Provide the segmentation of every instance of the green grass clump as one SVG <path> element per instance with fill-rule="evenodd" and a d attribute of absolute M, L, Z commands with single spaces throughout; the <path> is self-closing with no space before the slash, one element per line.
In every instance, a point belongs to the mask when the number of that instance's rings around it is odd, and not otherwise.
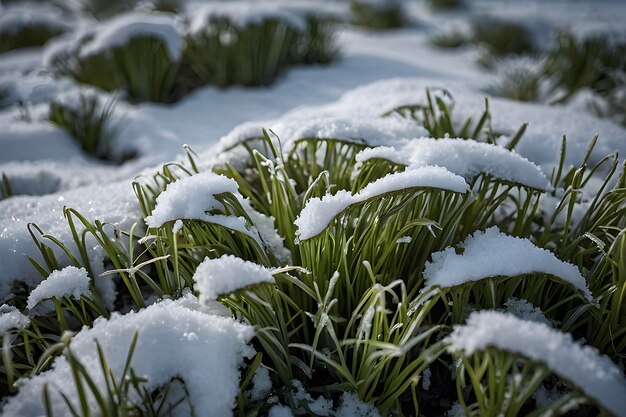
<path fill-rule="evenodd" d="M 509 55 L 518 55 L 532 53 L 534 49 L 532 34 L 523 24 L 512 21 L 508 21 L 491 18 L 481 18 L 474 23 L 473 28 L 473 42 L 485 48 L 485 56 L 481 59 L 485 63 L 489 63 L 494 58 L 503 57 Z"/>
<path fill-rule="evenodd" d="M 466 5 L 464 0 L 429 0 L 429 6 L 434 10 L 441 11 L 458 9 Z"/>
<path fill-rule="evenodd" d="M 611 39 L 605 35 L 590 36 L 583 39 L 577 39 L 574 35 L 565 33 L 559 37 L 558 47 L 548 54 L 546 69 L 546 74 L 553 78 L 556 89 L 563 91 L 555 102 L 564 102 L 568 100 L 582 88 L 590 88 L 600 94 L 610 94 L 613 89 L 623 84 L 618 77 L 612 76 L 614 72 L 621 73 L 626 72 L 626 42 L 619 42 Z"/>
<path fill-rule="evenodd" d="M 260 23 L 240 28 L 231 23 L 228 18 L 214 17 L 210 23 L 211 29 L 200 33 L 187 35 L 183 58 L 184 65 L 190 69 L 197 85 L 210 84 L 222 87 L 232 85 L 255 86 L 270 84 L 285 68 L 290 61 L 291 55 L 295 49 L 300 35 L 298 29 L 281 20 L 267 19 Z"/>
<path fill-rule="evenodd" d="M 527 102 L 542 101 L 542 80 L 544 80 L 543 68 L 541 64 L 533 61 L 529 58 L 507 59 L 499 65 L 498 71 L 499 80 L 487 86 L 486 92 L 492 95 L 509 98 L 515 100 Z"/>
<path fill-rule="evenodd" d="M 137 4 L 137 0 L 78 0 L 74 7 L 83 13 L 89 14 L 100 20 L 106 19 L 125 12 L 131 11 Z"/>
<path fill-rule="evenodd" d="M 296 52 L 292 52 L 294 62 L 306 64 L 327 64 L 338 58 L 339 50 L 335 40 L 335 27 L 336 23 L 333 18 L 320 15 L 311 14 L 306 16 L 306 22 L 307 28 L 305 34 L 299 36 L 298 44 L 296 48 Z"/>
<path fill-rule="evenodd" d="M 402 27 L 406 24 L 404 10 L 401 4 L 394 0 L 372 4 L 366 0 L 351 0 L 350 6 L 352 17 L 352 22 L 357 25 L 377 29 L 390 29 Z"/>
<path fill-rule="evenodd" d="M 267 133 L 240 143 L 245 159 L 213 166 L 212 171 L 232 178 L 238 185 L 238 192 L 213 195 L 222 205 L 209 214 L 240 220 L 246 227 L 235 230 L 215 222 L 185 219 L 173 230 L 174 219 L 160 227 L 144 229 L 138 223 L 128 230 L 89 220 L 71 208 L 63 210 L 73 237 L 64 243 L 31 224 L 30 230 L 43 260 L 30 260 L 43 277 L 64 263 L 58 252 L 93 276 L 88 254 L 94 242 L 108 254 L 107 273 L 118 275 L 118 309 L 140 308 L 156 297 L 177 298 L 194 285 L 193 272 L 206 257 L 213 259 L 229 254 L 271 268 L 275 283 L 254 285 L 225 294 L 218 299 L 235 317 L 256 327 L 254 346 L 258 353 L 244 374 L 235 412 L 239 416 L 264 415 L 270 407 L 266 400 L 250 401 L 243 392 L 257 366 L 269 367 L 273 386 L 271 394 L 295 411 L 303 406 L 293 394 L 295 378 L 309 391 L 336 401 L 346 390 L 375 405 L 383 416 L 402 415 L 441 416 L 456 402 L 479 415 L 514 415 L 536 411 L 532 396 L 542 382 L 571 388 L 574 394 L 565 394 L 542 407 L 541 412 L 563 415 L 563 404 L 575 395 L 577 401 L 591 401 L 576 390 L 576 381 L 562 381 L 541 364 L 525 361 L 514 353 L 493 349 L 473 355 L 447 354 L 446 335 L 473 310 L 504 309 L 512 297 L 527 299 L 564 331 L 586 342 L 623 365 L 626 350 L 626 173 L 616 155 L 608 156 L 592 166 L 590 159 L 597 137 L 592 141 L 579 167 L 566 167 L 564 139 L 560 161 L 550 177 L 551 189 L 545 191 L 498 179 L 483 171 L 466 180 L 470 190 L 461 193 L 434 187 L 410 187 L 380 194 L 349 206 L 336 215 L 318 235 L 300 239 L 294 222 L 312 201 L 344 190 L 354 194 L 376 180 L 411 168 L 378 158 L 357 166 L 355 155 L 369 145 L 335 139 L 296 138 L 290 147 L 278 145 Z M 509 235 L 527 238 L 539 247 L 549 249 L 560 259 L 577 265 L 598 305 L 594 305 L 555 277 L 534 273 L 511 277 L 491 277 L 450 288 L 424 287 L 424 269 L 435 252 L 458 247 L 470 235 L 495 225 Z M 63 304 L 58 310 L 75 319 L 63 321 L 56 311 L 33 319 L 29 327 L 14 331 L 19 340 L 7 350 L 12 356 L 0 370 L 0 382 L 11 388 L 17 379 L 35 373 L 41 356 L 46 364 L 61 352 L 51 350 L 63 330 L 77 330 L 95 317 L 111 314 L 98 309 L 97 303 L 82 300 L 81 309 Z M 479 120 L 455 120 L 449 96 L 427 93 L 427 103 L 395 110 L 434 133 L 495 142 L 499 136 L 491 130 L 488 106 Z M 172 182 L 198 173 L 202 161 L 189 150 L 187 161 L 165 165 L 156 175 L 138 178 L 133 185 L 144 218 L 153 212 L 157 198 Z M 270 219 L 291 259 L 288 267 L 264 236 L 261 218 Z M 602 172 L 601 188 L 590 197 L 586 187 Z M 150 410 L 155 398 L 141 396 L 141 410 Z M 12 303 L 21 308 L 25 292 L 17 291 Z M 508 145 L 512 149 L 523 135 L 523 127 Z M 598 411 L 591 405 L 582 412 Z"/>
<path fill-rule="evenodd" d="M 111 145 L 118 133 L 116 127 L 111 124 L 111 117 L 115 107 L 115 100 L 109 98 L 106 102 L 95 94 L 81 93 L 76 103 L 60 100 L 53 100 L 50 104 L 48 119 L 52 124 L 66 131 L 80 146 L 83 151 L 93 157 L 105 160 L 114 160 Z"/>
<path fill-rule="evenodd" d="M 471 40 L 471 36 L 463 30 L 455 27 L 450 27 L 438 31 L 432 36 L 430 38 L 430 42 L 435 46 L 442 48 L 457 48 L 468 44 Z"/>
<path fill-rule="evenodd" d="M 18 30 L 12 31 L 5 31 L 0 28 L 0 53 L 22 48 L 38 46 L 44 45 L 49 40 L 63 33 L 65 31 L 60 26 L 56 27 L 44 24 L 39 24 L 35 21 L 30 24 L 21 25 Z"/>

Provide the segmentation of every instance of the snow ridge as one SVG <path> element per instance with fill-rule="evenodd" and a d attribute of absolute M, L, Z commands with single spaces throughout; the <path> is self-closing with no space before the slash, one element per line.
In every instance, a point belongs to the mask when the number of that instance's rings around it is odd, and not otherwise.
<path fill-rule="evenodd" d="M 27 301 L 27 308 L 32 309 L 41 301 L 53 298 L 58 299 L 65 297 L 71 297 L 78 301 L 82 296 L 91 297 L 91 293 L 90 286 L 91 280 L 86 269 L 73 266 L 69 266 L 57 271 L 54 271 L 43 281 L 35 288 L 31 292 Z"/>

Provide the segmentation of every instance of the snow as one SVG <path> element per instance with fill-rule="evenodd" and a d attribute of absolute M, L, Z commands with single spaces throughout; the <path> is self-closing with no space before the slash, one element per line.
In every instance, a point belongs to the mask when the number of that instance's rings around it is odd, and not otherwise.
<path fill-rule="evenodd" d="M 332 220 L 351 205 L 363 202 L 392 192 L 416 188 L 432 188 L 446 190 L 459 193 L 468 192 L 468 185 L 462 177 L 451 173 L 444 168 L 433 166 L 427 166 L 396 173 L 390 174 L 369 184 L 359 192 L 353 195 L 349 192 L 342 190 L 333 195 L 327 195 L 321 198 L 313 198 L 309 200 L 294 223 L 297 227 L 296 236 L 301 241 L 309 239 L 318 235 L 329 225 Z"/>
<path fill-rule="evenodd" d="M 284 405 L 278 405 L 273 406 L 269 411 L 268 416 L 269 417 L 293 417 L 293 413 L 292 413 L 290 408 Z"/>
<path fill-rule="evenodd" d="M 265 22 L 274 20 L 285 23 L 293 29 L 303 31 L 306 29 L 306 22 L 297 14 L 284 8 L 279 2 L 258 2 L 240 1 L 239 0 L 226 2 L 214 2 L 208 3 L 194 9 L 189 13 L 192 17 L 189 27 L 189 34 L 196 37 L 206 33 L 211 33 L 214 29 L 211 22 L 215 19 L 226 19 L 235 27 L 239 29 L 255 25 L 259 25 Z"/>
<path fill-rule="evenodd" d="M 268 396 L 272 389 L 272 383 L 270 378 L 269 369 L 261 364 L 253 376 L 252 381 L 253 386 L 250 394 L 252 400 L 262 400 Z"/>
<path fill-rule="evenodd" d="M 215 196 L 223 193 L 238 194 L 238 187 L 235 181 L 224 176 L 207 171 L 180 179 L 167 185 L 166 189 L 156 198 L 156 205 L 151 215 L 146 217 L 145 221 L 148 227 L 157 228 L 168 222 L 183 219 L 191 219 L 209 221 L 216 216 L 207 213 L 216 210 L 225 210 L 224 205 L 217 200 Z"/>
<path fill-rule="evenodd" d="M 554 326 L 554 322 L 545 317 L 544 313 L 542 312 L 540 308 L 533 306 L 528 300 L 513 297 L 505 302 L 505 311 L 521 319 L 546 324 L 550 326 Z"/>
<path fill-rule="evenodd" d="M 2 304 L 0 307 L 0 337 L 4 336 L 9 331 L 12 329 L 20 329 L 26 327 L 30 323 L 30 319 L 19 311 L 16 307 L 7 305 L 8 304 Z"/>
<path fill-rule="evenodd" d="M 80 57 L 84 58 L 100 54 L 125 45 L 132 39 L 143 38 L 156 38 L 162 42 L 171 60 L 175 62 L 179 61 L 182 55 L 183 39 L 174 19 L 166 15 L 161 14 L 132 13 L 124 14 L 100 24 L 98 28 L 94 31 L 95 35 L 92 39 L 87 40 L 80 48 Z"/>
<path fill-rule="evenodd" d="M 200 293 L 200 301 L 211 300 L 215 300 L 222 295 L 226 295 L 241 289 L 261 283 L 274 283 L 274 278 L 270 270 L 260 265 L 242 259 L 232 255 L 224 255 L 217 259 L 206 258 L 198 266 L 193 276 L 194 283 L 194 289 Z"/>
<path fill-rule="evenodd" d="M 410 168 L 432 165 L 441 166 L 458 175 L 470 180 L 480 174 L 487 174 L 495 178 L 520 184 L 536 189 L 545 190 L 550 188 L 549 182 L 538 166 L 516 153 L 495 145 L 457 138 L 453 139 L 449 138 L 441 139 L 420 138 L 406 143 L 395 148 L 387 147 L 366 149 L 357 154 L 357 160 L 361 163 L 373 158 L 386 159 L 397 164 L 406 165 Z"/>
<path fill-rule="evenodd" d="M 129 347 L 134 334 L 138 332 L 138 340 L 131 365 L 137 375 L 147 379 L 145 386 L 149 391 L 162 386 L 177 376 L 184 381 L 190 404 L 197 415 L 220 417 L 231 414 L 239 388 L 239 371 L 243 358 L 251 356 L 254 352 L 248 344 L 253 335 L 253 329 L 230 318 L 209 315 L 190 309 L 168 300 L 153 305 L 138 312 L 131 312 L 125 315 L 114 314 L 109 320 L 98 319 L 91 329 L 85 328 L 74 336 L 70 344 L 73 353 L 87 370 L 97 386 L 101 388 L 105 386 L 96 348 L 96 341 L 100 343 L 111 372 L 119 378 L 124 367 Z M 44 416 L 45 412 L 41 395 L 44 386 L 48 384 L 55 417 L 72 416 L 61 397 L 64 393 L 74 405 L 78 407 L 78 400 L 69 363 L 63 355 L 55 360 L 52 368 L 23 382 L 18 393 L 4 404 L 2 412 L 4 417 Z M 95 399 L 90 397 L 90 406 L 95 409 Z"/>
<path fill-rule="evenodd" d="M 559 260 L 552 252 L 536 246 L 528 239 L 510 236 L 502 233 L 494 226 L 482 232 L 477 232 L 468 238 L 460 245 L 463 249 L 463 253 L 458 255 L 453 247 L 432 254 L 432 262 L 427 262 L 424 269 L 425 287 L 429 288 L 433 286 L 452 287 L 487 278 L 498 277 L 512 277 L 521 275 L 542 273 L 556 277 L 577 288 L 588 302 L 594 303 L 593 297 L 587 286 L 584 278 L 576 266 Z"/>
<path fill-rule="evenodd" d="M 455 353 L 462 352 L 467 355 L 492 347 L 521 355 L 531 360 L 543 363 L 553 372 L 577 386 L 586 394 L 617 416 L 626 416 L 626 379 L 617 366 L 607 357 L 602 355 L 593 347 L 581 345 L 573 340 L 572 335 L 553 329 L 545 324 L 520 319 L 510 314 L 493 311 L 474 312 L 469 316 L 465 325 L 455 326 L 452 332 L 446 339 L 449 344 L 449 351 Z"/>
<path fill-rule="evenodd" d="M 41 301 L 53 298 L 59 300 L 65 297 L 70 297 L 78 301 L 82 296 L 90 298 L 91 294 L 90 286 L 91 280 L 86 269 L 69 266 L 60 270 L 54 271 L 43 281 L 35 288 L 31 292 L 28 298 L 27 305 L 27 309 L 32 309 Z"/>
<path fill-rule="evenodd" d="M 54 31 L 63 32 L 71 28 L 72 20 L 58 8 L 50 4 L 42 3 L 23 2 L 23 3 L 0 9 L 0 36 L 18 34 L 21 30 L 30 29 L 48 29 Z"/>
<path fill-rule="evenodd" d="M 341 404 L 335 415 L 337 417 L 380 417 L 378 410 L 371 404 L 362 402 L 355 393 L 351 393 L 345 392 L 341 398 Z"/>

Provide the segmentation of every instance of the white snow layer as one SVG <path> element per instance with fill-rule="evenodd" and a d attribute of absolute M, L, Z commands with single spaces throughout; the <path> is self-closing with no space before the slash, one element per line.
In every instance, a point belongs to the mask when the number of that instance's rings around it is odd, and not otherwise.
<path fill-rule="evenodd" d="M 100 343 L 111 371 L 118 379 L 122 372 L 133 336 L 138 332 L 138 339 L 131 365 L 137 375 L 147 379 L 145 387 L 150 390 L 163 386 L 178 376 L 185 382 L 190 404 L 196 415 L 221 417 L 231 414 L 239 388 L 239 369 L 243 357 L 248 357 L 254 352 L 248 343 L 253 336 L 253 328 L 229 318 L 210 315 L 188 308 L 194 303 L 182 303 L 166 300 L 135 313 L 131 312 L 125 315 L 114 314 L 109 320 L 98 319 L 91 329 L 85 328 L 74 336 L 70 344 L 73 353 L 87 370 L 97 386 L 102 389 L 105 385 L 95 343 Z M 47 384 L 55 417 L 72 416 L 60 395 L 65 394 L 75 407 L 80 409 L 70 366 L 66 358 L 62 356 L 56 359 L 51 369 L 24 381 L 21 385 L 17 394 L 6 402 L 2 411 L 3 417 L 45 416 L 42 388 Z M 89 399 L 91 408 L 95 408 L 95 401 L 93 397 Z"/>
<path fill-rule="evenodd" d="M 192 18 L 189 27 L 189 33 L 193 36 L 198 36 L 207 33 L 211 33 L 213 29 L 212 22 L 215 19 L 227 19 L 234 27 L 242 29 L 249 26 L 259 25 L 267 21 L 275 20 L 285 23 L 295 29 L 301 31 L 306 30 L 306 22 L 297 14 L 287 9 L 277 2 L 257 2 L 241 1 L 219 2 L 220 1 L 204 4 L 191 11 Z"/>
<path fill-rule="evenodd" d="M 0 5 L 0 35 L 5 36 L 19 33 L 19 31 L 27 29 L 47 29 L 60 32 L 64 32 L 70 28 L 72 19 L 58 8 L 52 5 L 44 3 L 39 3 L 23 2 L 23 3 L 4 8 Z"/>
<path fill-rule="evenodd" d="M 182 219 L 191 219 L 208 221 L 217 216 L 206 213 L 213 210 L 224 210 L 224 206 L 216 199 L 214 195 L 225 193 L 238 194 L 238 187 L 235 181 L 224 176 L 207 171 L 189 177 L 185 177 L 167 185 L 166 189 L 156 198 L 156 205 L 151 215 L 145 218 L 146 224 L 150 227 L 157 228 L 170 221 Z"/>
<path fill-rule="evenodd" d="M 421 138 L 396 146 L 365 149 L 356 156 L 357 162 L 362 163 L 370 159 L 384 159 L 400 165 L 406 165 L 410 168 L 431 165 L 441 166 L 456 174 L 464 177 L 469 180 L 480 174 L 487 174 L 495 178 L 520 184 L 537 189 L 544 190 L 550 187 L 549 182 L 538 166 L 516 153 L 500 146 L 463 139 L 439 139 Z"/>
<path fill-rule="evenodd" d="M 424 273 L 426 289 L 433 286 L 451 287 L 474 281 L 498 276 L 511 277 L 534 273 L 542 273 L 554 276 L 570 284 L 580 290 L 587 301 L 594 302 L 593 297 L 587 286 L 584 278 L 576 266 L 560 260 L 550 251 L 536 246 L 528 239 L 514 237 L 502 233 L 494 226 L 483 232 L 477 232 L 472 236 L 468 237 L 460 246 L 464 249 L 462 254 L 458 255 L 453 247 L 432 254 L 432 262 L 426 262 Z"/>
<path fill-rule="evenodd" d="M 32 309 L 41 301 L 53 298 L 58 299 L 65 297 L 71 297 L 76 300 L 84 296 L 91 297 L 90 284 L 91 280 L 86 269 L 73 266 L 69 266 L 60 270 L 54 271 L 43 281 L 35 288 L 31 292 L 27 301 L 27 308 Z"/>
<path fill-rule="evenodd" d="M 228 294 L 255 284 L 264 283 L 274 283 L 274 279 L 271 270 L 252 262 L 247 261 L 232 255 L 224 255 L 217 259 L 204 258 L 206 259 L 199 264 L 194 274 L 193 279 L 195 282 L 194 289 L 200 293 L 199 298 L 201 302 L 216 300 L 219 296 Z"/>
<path fill-rule="evenodd" d="M 519 354 L 529 359 L 543 363 L 556 374 L 574 384 L 586 394 L 617 416 L 626 416 L 626 380 L 617 366 L 607 357 L 602 355 L 593 347 L 581 345 L 573 340 L 571 334 L 558 331 L 545 324 L 520 319 L 511 314 L 492 311 L 481 311 L 470 314 L 465 325 L 455 326 L 452 333 L 446 338 L 451 352 L 463 352 L 468 355 L 491 347 Z"/>
<path fill-rule="evenodd" d="M 29 318 L 20 312 L 16 307 L 4 304 L 0 306 L 0 337 L 6 334 L 9 330 L 14 329 L 19 329 L 27 326 L 30 322 Z"/>
<path fill-rule="evenodd" d="M 163 42 L 167 53 L 172 61 L 178 61 L 182 55 L 183 39 L 174 19 L 162 14 L 128 13 L 99 24 L 97 30 L 93 32 L 94 36 L 80 47 L 80 57 L 86 57 L 102 53 L 123 46 L 133 39 L 140 38 L 155 38 Z"/>
<path fill-rule="evenodd" d="M 307 240 L 321 233 L 330 223 L 334 218 L 351 205 L 375 198 L 386 193 L 414 188 L 435 188 L 460 193 L 468 192 L 468 186 L 463 178 L 450 172 L 444 168 L 435 166 L 428 166 L 402 172 L 390 174 L 369 184 L 354 196 L 350 192 L 342 190 L 333 195 L 327 195 L 321 198 L 311 198 L 294 223 L 297 227 L 296 235 L 301 240 Z"/>

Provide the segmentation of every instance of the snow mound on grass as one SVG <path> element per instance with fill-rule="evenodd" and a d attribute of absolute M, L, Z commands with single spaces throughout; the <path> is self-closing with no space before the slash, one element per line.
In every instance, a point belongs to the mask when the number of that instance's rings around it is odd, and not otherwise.
<path fill-rule="evenodd" d="M 180 179 L 167 185 L 166 189 L 156 198 L 156 205 L 151 215 L 145 218 L 145 222 L 149 227 L 156 228 L 163 226 L 166 222 L 182 219 L 190 219 L 210 221 L 213 216 L 207 212 L 215 210 L 224 210 L 223 204 L 216 199 L 214 195 L 226 193 L 238 195 L 238 185 L 233 179 L 207 171 Z"/>
<path fill-rule="evenodd" d="M 178 61 L 182 55 L 183 39 L 174 19 L 162 14 L 128 13 L 99 24 L 93 38 L 84 43 L 80 49 L 80 56 L 83 58 L 109 51 L 115 48 L 123 46 L 131 40 L 138 38 L 156 38 L 164 44 L 166 51 L 172 61 Z"/>
<path fill-rule="evenodd" d="M 74 337 L 70 344 L 73 353 L 88 371 L 98 387 L 103 391 L 105 386 L 97 352 L 96 341 L 100 343 L 111 371 L 117 378 L 121 375 L 134 334 L 138 332 L 138 339 L 131 365 L 137 375 L 147 379 L 145 386 L 149 391 L 164 385 L 178 376 L 185 382 L 190 403 L 196 415 L 221 417 L 231 414 L 239 388 L 239 368 L 244 357 L 248 357 L 254 352 L 248 343 L 253 336 L 253 328 L 229 318 L 214 316 L 191 310 L 173 301 L 168 300 L 153 305 L 136 313 L 132 312 L 125 315 L 114 314 L 109 320 L 98 319 L 91 329 L 85 328 Z M 5 417 L 41 416 L 46 415 L 42 398 L 43 387 L 48 384 L 55 417 L 72 416 L 60 395 L 65 394 L 75 407 L 79 408 L 72 372 L 65 356 L 56 359 L 51 370 L 41 373 L 23 382 L 16 396 L 9 399 L 2 410 Z M 90 397 L 90 407 L 96 409 L 95 399 Z"/>
<path fill-rule="evenodd" d="M 304 31 L 306 28 L 306 22 L 297 14 L 283 7 L 277 2 L 230 1 L 232 2 L 212 2 L 197 8 L 190 13 L 193 16 L 189 28 L 189 33 L 193 36 L 199 36 L 205 33 L 210 33 L 214 29 L 212 22 L 215 19 L 227 19 L 234 27 L 242 29 L 251 26 L 263 24 L 264 22 L 274 20 L 282 22 L 299 31 Z"/>
<path fill-rule="evenodd" d="M 480 174 L 487 174 L 495 178 L 520 184 L 536 189 L 545 190 L 550 188 L 550 183 L 541 171 L 539 167 L 517 153 L 495 145 L 462 139 L 440 139 L 420 138 L 395 147 L 385 147 L 365 149 L 356 156 L 357 162 L 362 163 L 370 159 L 385 159 L 400 165 L 406 165 L 410 168 L 432 165 L 441 166 L 456 174 L 464 177 L 469 180 Z"/>
<path fill-rule="evenodd" d="M 274 278 L 270 270 L 260 265 L 242 259 L 232 255 L 224 255 L 217 259 L 204 258 L 206 259 L 199 264 L 194 274 L 193 279 L 195 282 L 194 289 L 200 293 L 199 301 L 203 302 L 217 299 L 220 295 L 226 295 L 235 291 L 260 283 L 274 283 Z"/>
<path fill-rule="evenodd" d="M 294 223 L 297 227 L 296 235 L 300 241 L 309 239 L 321 233 L 330 223 L 334 218 L 351 205 L 375 198 L 387 193 L 420 187 L 441 189 L 459 193 L 468 192 L 468 186 L 463 178 L 450 172 L 442 167 L 431 166 L 390 174 L 369 184 L 359 192 L 353 195 L 348 191 L 342 190 L 333 195 L 327 195 L 321 198 L 311 198 Z"/>
<path fill-rule="evenodd" d="M 0 306 L 0 337 L 6 334 L 9 330 L 14 329 L 18 329 L 26 327 L 30 322 L 29 318 L 20 312 L 16 307 L 4 304 Z"/>
<path fill-rule="evenodd" d="M 468 237 L 460 246 L 465 249 L 462 255 L 457 254 L 454 248 L 449 248 L 432 254 L 432 262 L 427 262 L 424 270 L 425 288 L 429 288 L 433 286 L 452 287 L 487 278 L 502 276 L 511 277 L 527 274 L 538 273 L 548 274 L 559 278 L 580 290 L 587 301 L 594 302 L 593 296 L 587 286 L 584 278 L 576 266 L 560 260 L 550 251 L 535 246 L 530 240 L 511 236 L 502 233 L 494 226 L 483 232 L 477 232 L 472 236 Z"/>
<path fill-rule="evenodd" d="M 519 354 L 529 359 L 543 363 L 556 374 L 574 384 L 586 394 L 617 416 L 626 416 L 626 381 L 621 371 L 608 357 L 602 355 L 593 347 L 581 345 L 573 340 L 571 335 L 554 329 L 545 324 L 520 319 L 510 314 L 493 311 L 481 311 L 470 314 L 465 325 L 455 326 L 452 332 L 447 338 L 449 352 L 462 352 L 468 355 L 491 347 Z"/>
<path fill-rule="evenodd" d="M 0 36 L 13 35 L 25 29 L 45 29 L 58 32 L 63 32 L 68 30 L 71 26 L 72 20 L 58 8 L 46 3 L 38 3 L 24 2 L 24 3 L 0 9 Z"/>
<path fill-rule="evenodd" d="M 58 299 L 65 297 L 71 297 L 76 300 L 80 299 L 82 296 L 91 297 L 90 284 L 91 280 L 86 269 L 73 266 L 68 266 L 61 270 L 53 271 L 46 280 L 42 281 L 36 288 L 32 290 L 28 298 L 27 305 L 27 309 L 32 309 L 41 301 L 53 298 Z"/>

